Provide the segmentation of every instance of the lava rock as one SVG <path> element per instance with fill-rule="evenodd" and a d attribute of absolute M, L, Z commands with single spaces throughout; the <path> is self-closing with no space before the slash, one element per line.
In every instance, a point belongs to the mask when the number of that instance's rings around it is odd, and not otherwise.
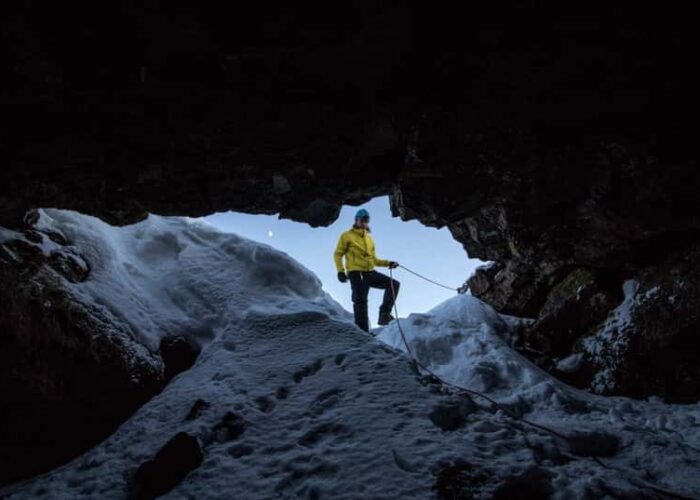
<path fill-rule="evenodd" d="M 534 344 L 538 350 L 546 350 L 551 357 L 557 357 L 569 353 L 574 342 L 583 334 L 589 331 L 591 327 L 596 326 L 622 301 L 622 278 L 612 279 L 609 272 L 605 277 L 590 269 L 578 268 L 568 273 L 561 281 L 552 287 L 535 323 L 528 329 L 527 340 Z M 550 345 L 537 344 L 536 339 L 540 339 Z"/>
<path fill-rule="evenodd" d="M 67 279 L 74 283 L 79 283 L 85 281 L 89 275 L 90 269 L 85 260 L 81 257 L 70 253 L 60 252 L 56 252 L 51 254 L 48 260 L 49 265 Z"/>
<path fill-rule="evenodd" d="M 551 288 L 535 322 L 522 333 L 523 351 L 540 366 L 567 382 L 578 387 L 587 388 L 590 383 L 590 370 L 585 369 L 569 370 L 559 370 L 556 361 L 569 356 L 574 350 L 574 346 L 580 338 L 591 333 L 622 300 L 622 279 L 609 273 L 604 274 L 585 268 L 577 268 L 572 270 L 555 285 Z"/>
<path fill-rule="evenodd" d="M 154 458 L 140 465 L 133 475 L 129 487 L 129 497 L 134 500 L 149 500 L 154 499 L 170 491 L 183 481 L 190 472 L 200 466 L 204 457 L 198 439 L 184 432 L 180 432 L 168 441 L 157 453 Z"/>
<path fill-rule="evenodd" d="M 613 311 L 592 334 L 581 340 L 574 350 L 586 354 L 593 371 L 590 383 L 593 390 L 600 393 L 645 398 L 656 394 L 668 402 L 681 403 L 695 403 L 700 397 L 700 366 L 697 362 L 697 354 L 700 350 L 700 341 L 697 333 L 700 327 L 700 243 L 671 254 L 663 263 L 649 267 L 628 282 L 630 289 L 623 311 Z"/>
<path fill-rule="evenodd" d="M 544 300 L 546 287 L 541 282 L 544 278 L 535 269 L 516 260 L 510 260 L 505 264 L 486 266 L 477 269 L 475 273 L 468 279 L 469 288 L 474 296 L 488 303 L 501 313 L 523 317 L 532 317 L 536 316 L 541 307 Z"/>
<path fill-rule="evenodd" d="M 200 348 L 181 336 L 176 336 L 172 337 L 166 337 L 161 340 L 160 349 L 160 353 L 164 366 L 164 378 L 168 381 L 180 373 L 187 370 L 193 366 L 201 350 Z"/>
<path fill-rule="evenodd" d="M 0 485 L 43 473 L 80 455 L 106 438 L 138 408 L 160 390 L 163 384 L 158 361 L 131 338 L 131 331 L 118 332 L 120 325 L 112 323 L 99 307 L 81 302 L 66 289 L 64 280 L 57 274 L 50 261 L 38 248 L 20 239 L 0 244 L 0 335 L 2 342 L 0 349 L 0 393 L 2 397 L 2 410 L 0 414 L 0 447 L 7 458 L 0 469 Z"/>

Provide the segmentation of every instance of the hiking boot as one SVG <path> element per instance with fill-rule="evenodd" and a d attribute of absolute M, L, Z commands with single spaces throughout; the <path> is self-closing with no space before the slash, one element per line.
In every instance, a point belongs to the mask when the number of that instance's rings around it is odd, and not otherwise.
<path fill-rule="evenodd" d="M 380 311 L 378 320 L 378 324 L 384 326 L 388 324 L 393 320 L 396 319 L 388 312 Z"/>

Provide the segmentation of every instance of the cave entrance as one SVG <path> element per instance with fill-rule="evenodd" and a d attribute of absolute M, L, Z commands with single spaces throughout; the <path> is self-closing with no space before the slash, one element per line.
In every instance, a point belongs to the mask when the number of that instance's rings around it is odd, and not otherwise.
<path fill-rule="evenodd" d="M 348 311 L 352 311 L 350 285 L 338 282 L 332 256 L 339 235 L 352 225 L 355 212 L 361 207 L 347 205 L 342 207 L 339 218 L 330 226 L 313 228 L 307 224 L 279 218 L 274 215 L 254 215 L 235 212 L 223 212 L 204 217 L 204 220 L 222 230 L 268 244 L 287 253 L 316 274 L 322 282 L 324 289 Z M 462 246 L 454 240 L 447 228 L 438 229 L 425 226 L 417 221 L 405 221 L 392 216 L 388 196 L 374 198 L 361 206 L 370 212 L 372 233 L 379 257 L 396 261 L 439 282 L 458 287 L 483 261 L 468 258 Z M 454 292 L 434 286 L 399 268 L 395 273 L 402 284 L 398 305 L 400 314 L 404 316 L 413 313 L 425 312 L 441 302 L 453 296 Z M 376 317 L 382 294 L 375 290 L 369 297 L 370 322 Z M 379 268 L 379 272 L 389 272 L 384 268 Z"/>

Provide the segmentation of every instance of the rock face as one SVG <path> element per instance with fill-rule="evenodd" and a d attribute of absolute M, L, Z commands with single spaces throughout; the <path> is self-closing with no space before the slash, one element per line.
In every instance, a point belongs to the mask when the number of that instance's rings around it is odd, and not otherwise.
<path fill-rule="evenodd" d="M 697 402 L 700 391 L 700 368 L 697 363 L 700 344 L 697 334 L 700 324 L 700 314 L 697 306 L 700 299 L 700 275 L 697 267 L 700 262 L 700 247 L 696 245 L 688 249 L 671 255 L 666 261 L 643 271 L 632 281 L 625 282 L 626 296 L 623 302 L 608 316 L 604 322 L 577 341 L 571 351 L 583 354 L 586 362 L 582 373 L 590 372 L 589 386 L 598 392 L 616 394 L 620 393 L 636 397 L 659 395 L 669 401 L 689 403 Z"/>
<path fill-rule="evenodd" d="M 639 284 L 636 294 L 636 306 L 630 312 L 629 323 L 620 328 L 620 333 L 627 335 L 625 363 L 617 366 L 614 376 L 615 384 L 625 388 L 625 393 L 639 398 L 652 394 L 661 395 L 670 401 L 697 402 L 700 391 L 700 366 L 697 361 L 700 350 L 700 307 L 700 245 L 695 245 L 685 250 L 672 254 L 661 264 L 648 268 L 638 276 Z"/>
<path fill-rule="evenodd" d="M 646 267 L 623 284 L 609 272 L 576 269 L 552 288 L 535 322 L 524 331 L 522 349 L 537 363 L 571 384 L 605 394 L 619 394 L 642 398 L 657 394 L 669 401 L 690 403 L 696 402 L 700 393 L 700 372 L 696 363 L 700 346 L 696 333 L 699 327 L 697 308 L 700 291 L 700 280 L 696 268 L 700 252 L 697 244 L 672 254 L 660 264 Z"/>
<path fill-rule="evenodd" d="M 447 226 L 470 256 L 496 262 L 471 279 L 472 292 L 505 313 L 537 319 L 524 338 L 525 351 L 549 370 L 568 353 L 583 353 L 582 339 L 601 334 L 622 300 L 622 282 L 635 278 L 643 294 L 657 286 L 668 300 L 650 300 L 635 310 L 637 330 L 627 352 L 662 353 L 646 381 L 634 377 L 638 361 L 616 360 L 614 384 L 592 384 L 606 362 L 591 358 L 570 381 L 607 392 L 643 396 L 658 393 L 673 401 L 698 398 L 698 377 L 687 358 L 695 314 L 681 320 L 674 315 L 699 309 L 696 279 L 680 286 L 681 262 L 692 262 L 700 231 L 697 189 L 700 184 L 694 128 L 698 83 L 693 64 L 696 30 L 691 16 L 675 10 L 674 18 L 639 5 L 632 11 L 608 6 L 604 12 L 573 12 L 552 8 L 471 6 L 469 17 L 421 3 L 356 2 L 346 5 L 340 17 L 334 7 L 255 5 L 244 15 L 171 6 L 20 5 L 1 20 L 10 70 L 0 102 L 11 125 L 3 132 L 5 161 L 0 178 L 0 226 L 19 227 L 28 208 L 47 206 L 76 209 L 121 225 L 139 220 L 148 212 L 197 216 L 219 210 L 272 213 L 317 225 L 332 223 L 343 203 L 360 203 L 376 195 L 390 193 L 394 214 L 433 226 Z M 5 313 L 11 330 L 30 307 L 28 298 Z M 51 264 L 79 280 L 82 270 L 70 259 Z M 16 273 L 17 287 L 28 280 L 27 274 Z M 666 259 L 672 252 L 682 257 L 673 264 Z M 675 321 L 658 322 L 669 313 Z"/>
<path fill-rule="evenodd" d="M 164 365 L 164 378 L 168 381 L 178 374 L 192 367 L 200 353 L 201 347 L 192 345 L 186 338 L 179 336 L 173 337 L 166 337 L 161 341 L 159 353 Z"/>
<path fill-rule="evenodd" d="M 160 360 L 127 335 L 118 335 L 114 326 L 98 309 L 77 299 L 67 291 L 63 281 L 74 282 L 85 280 L 89 273 L 89 266 L 76 249 L 58 233 L 29 230 L 19 233 L 0 232 L 0 349 L 0 393 L 3 397 L 0 415 L 0 446 L 6 459 L 0 471 L 0 485 L 46 471 L 69 460 L 95 445 L 111 433 L 142 404 L 159 391 L 164 382 Z"/>
<path fill-rule="evenodd" d="M 551 8 L 473 6 L 468 17 L 420 3 L 382 4 L 360 1 L 345 5 L 342 17 L 333 9 L 315 6 L 249 6 L 245 13 L 168 6 L 99 8 L 88 5 L 41 7 L 29 3 L 3 15 L 2 26 L 10 73 L 0 100 L 12 126 L 5 131 L 5 160 L 0 195 L 0 225 L 14 225 L 28 207 L 53 206 L 77 209 L 120 224 L 135 221 L 146 213 L 198 215 L 228 209 L 281 214 L 317 225 L 332 222 L 343 202 L 358 202 L 399 187 L 401 211 L 431 224 L 449 224 L 473 256 L 502 261 L 514 253 L 591 259 L 637 242 L 641 235 L 687 228 L 695 178 L 692 130 L 681 125 L 691 117 L 696 75 L 691 64 L 694 28 L 687 15 L 667 20 L 654 9 L 559 10 Z"/>
<path fill-rule="evenodd" d="M 595 331 L 611 312 L 623 299 L 622 282 L 614 279 L 611 283 L 605 282 L 609 275 L 583 268 L 578 268 L 573 270 L 550 290 L 544 305 L 539 312 L 538 319 L 526 330 L 524 339 L 528 353 L 542 366 L 551 370 L 555 367 L 553 361 L 567 357 L 572 353 L 575 343 L 588 332 Z M 567 376 L 567 372 L 562 372 L 559 376 L 579 386 L 583 384 Z"/>

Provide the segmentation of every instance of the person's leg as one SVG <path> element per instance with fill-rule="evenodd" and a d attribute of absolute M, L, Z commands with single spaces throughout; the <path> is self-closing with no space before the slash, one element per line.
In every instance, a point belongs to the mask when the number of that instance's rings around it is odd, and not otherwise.
<path fill-rule="evenodd" d="M 355 322 L 362 330 L 369 332 L 369 324 L 367 303 L 369 288 L 369 284 L 368 273 L 356 271 L 350 271 L 348 275 L 351 285 L 353 307 Z"/>
<path fill-rule="evenodd" d="M 400 282 L 376 271 L 372 271 L 369 276 L 370 286 L 374 288 L 383 289 L 384 293 L 382 305 L 380 307 L 380 313 L 390 314 L 394 304 L 394 297 L 399 295 L 398 294 L 400 286 Z M 392 280 L 393 282 L 393 294 L 392 291 Z"/>

